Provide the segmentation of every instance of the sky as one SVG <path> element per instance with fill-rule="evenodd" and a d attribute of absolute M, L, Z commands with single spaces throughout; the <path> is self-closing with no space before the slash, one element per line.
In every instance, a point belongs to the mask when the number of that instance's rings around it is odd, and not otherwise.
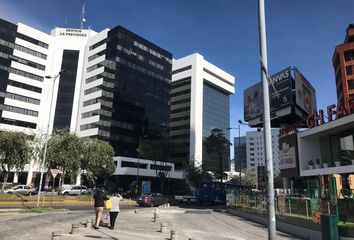
<path fill-rule="evenodd" d="M 237 127 L 239 119 L 243 120 L 243 90 L 260 81 L 258 22 L 258 0 L 86 0 L 85 16 L 87 20 L 84 27 L 99 31 L 121 25 L 172 53 L 175 59 L 197 52 L 203 55 L 206 60 L 236 77 L 235 94 L 231 96 L 230 127 Z M 332 58 L 335 46 L 344 42 L 346 26 L 354 21 L 354 0 L 287 0 L 265 0 L 268 56 L 268 67 L 270 75 L 289 66 L 296 66 L 316 89 L 317 103 L 317 109 L 323 109 L 329 104 L 336 103 L 336 92 Z M 48 33 L 55 27 L 79 28 L 83 0 L 0 0 L 0 17 L 16 24 L 20 22 Z M 241 126 L 241 135 L 250 130 L 247 126 Z M 237 137 L 238 130 L 231 130 L 231 137 Z"/>

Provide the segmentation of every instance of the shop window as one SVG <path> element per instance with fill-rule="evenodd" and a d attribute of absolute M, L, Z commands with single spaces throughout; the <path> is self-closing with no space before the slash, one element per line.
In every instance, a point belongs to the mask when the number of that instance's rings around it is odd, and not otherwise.
<path fill-rule="evenodd" d="M 354 160 L 354 146 L 353 135 L 348 135 L 350 136 L 347 136 L 340 138 L 340 160 L 343 165 L 351 165 L 351 160 Z"/>

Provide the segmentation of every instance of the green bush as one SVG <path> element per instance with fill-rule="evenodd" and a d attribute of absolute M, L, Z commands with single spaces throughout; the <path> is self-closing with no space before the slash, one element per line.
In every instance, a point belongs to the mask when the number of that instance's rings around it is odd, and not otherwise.
<path fill-rule="evenodd" d="M 352 237 L 353 239 L 354 235 L 354 223 L 347 223 L 349 222 L 345 223 L 342 222 L 338 223 L 338 231 L 340 236 L 347 237 Z"/>

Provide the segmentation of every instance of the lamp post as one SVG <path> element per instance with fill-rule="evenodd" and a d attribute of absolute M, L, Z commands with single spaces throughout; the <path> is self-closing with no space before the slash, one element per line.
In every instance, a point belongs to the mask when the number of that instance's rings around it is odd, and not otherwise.
<path fill-rule="evenodd" d="M 138 184 L 139 178 L 140 162 L 141 151 L 141 147 L 142 139 L 144 139 L 149 136 L 147 135 L 142 136 L 144 137 L 140 136 L 139 137 L 139 147 L 137 148 L 138 156 L 138 160 L 137 173 L 136 180 L 135 193 L 138 194 L 139 186 L 139 182 Z"/>
<path fill-rule="evenodd" d="M 268 204 L 268 240 L 276 240 L 276 220 L 275 215 L 274 194 L 273 165 L 272 148 L 271 135 L 270 112 L 269 90 L 268 83 L 268 75 L 267 68 L 268 70 L 267 55 L 266 35 L 265 18 L 265 9 L 264 4 L 265 0 L 258 0 L 259 21 L 260 55 L 261 72 L 263 93 L 263 117 L 264 139 L 265 157 L 267 169 L 267 174 Z"/>
<path fill-rule="evenodd" d="M 243 121 L 242 120 L 238 120 L 238 127 L 233 127 L 227 128 L 229 130 L 233 129 L 237 129 L 238 131 L 238 148 L 237 155 L 239 162 L 239 177 L 240 187 L 242 183 L 242 167 L 240 151 L 240 145 L 241 147 L 240 140 L 240 129 L 241 125 L 245 125 L 248 126 L 248 124 L 243 123 Z"/>
<path fill-rule="evenodd" d="M 37 201 L 37 207 L 39 207 L 40 196 L 41 194 L 41 190 L 43 179 L 43 174 L 46 158 L 47 149 L 49 133 L 50 124 L 50 120 L 52 107 L 54 91 L 55 83 L 57 79 L 64 71 L 65 70 L 61 70 L 58 74 L 52 77 L 53 76 L 45 76 L 45 78 L 50 79 L 54 79 L 53 82 L 53 86 L 50 103 L 49 114 L 46 134 L 44 150 L 43 157 L 41 164 L 40 171 L 41 171 L 39 188 L 38 192 Z"/>

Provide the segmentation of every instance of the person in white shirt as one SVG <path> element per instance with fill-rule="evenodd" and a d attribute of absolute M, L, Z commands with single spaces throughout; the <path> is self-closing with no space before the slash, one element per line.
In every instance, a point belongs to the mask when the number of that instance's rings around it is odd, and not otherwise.
<path fill-rule="evenodd" d="M 110 219 L 110 229 L 113 230 L 114 228 L 116 219 L 120 211 L 120 205 L 119 207 L 120 201 L 124 198 L 118 193 L 116 193 L 110 198 L 112 202 L 112 207 L 109 211 Z"/>

